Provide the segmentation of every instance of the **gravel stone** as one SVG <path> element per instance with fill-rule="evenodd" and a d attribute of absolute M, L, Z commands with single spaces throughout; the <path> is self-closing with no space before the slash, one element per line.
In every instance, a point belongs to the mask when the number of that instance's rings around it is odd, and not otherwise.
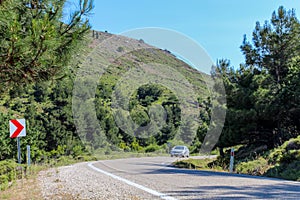
<path fill-rule="evenodd" d="M 86 163 L 79 163 L 73 165 L 55 168 L 48 169 L 39 173 L 38 182 L 39 180 L 42 193 L 42 198 L 46 200 L 61 200 L 76 199 L 85 200 L 89 199 L 94 200 L 122 200 L 120 199 L 129 200 L 153 199 L 157 199 L 157 198 L 145 192 L 121 182 L 112 178 L 108 176 L 97 172 L 89 168 Z"/>

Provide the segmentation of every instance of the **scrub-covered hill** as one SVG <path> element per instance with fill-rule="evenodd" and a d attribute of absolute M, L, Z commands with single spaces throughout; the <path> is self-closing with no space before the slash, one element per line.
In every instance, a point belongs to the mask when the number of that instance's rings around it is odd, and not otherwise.
<path fill-rule="evenodd" d="M 91 31 L 86 38 L 86 45 L 81 47 L 73 57 L 71 64 L 59 75 L 50 81 L 28 85 L 24 87 L 11 89 L 1 96 L 0 103 L 0 120 L 5 123 L 0 124 L 0 159 L 15 158 L 16 147 L 15 140 L 9 138 L 8 120 L 12 118 L 25 118 L 27 122 L 27 136 L 21 139 L 22 154 L 25 159 L 26 145 L 31 145 L 33 161 L 64 155 L 79 155 L 85 150 L 98 150 L 108 153 L 112 151 L 135 151 L 148 152 L 166 148 L 168 143 L 172 144 L 185 142 L 189 144 L 193 142 L 199 146 L 200 142 L 196 135 L 197 131 L 201 125 L 199 103 L 209 96 L 207 84 L 208 75 L 200 73 L 173 55 L 169 51 L 156 48 L 147 44 L 142 40 L 136 40 L 103 32 Z M 199 135 L 203 138 L 203 133 L 198 131 Z"/>

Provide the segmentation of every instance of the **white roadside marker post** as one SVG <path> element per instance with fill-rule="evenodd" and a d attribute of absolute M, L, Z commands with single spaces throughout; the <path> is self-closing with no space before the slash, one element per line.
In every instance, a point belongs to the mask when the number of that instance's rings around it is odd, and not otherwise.
<path fill-rule="evenodd" d="M 229 169 L 230 173 L 233 173 L 234 159 L 234 148 L 231 148 L 230 161 L 230 171 Z"/>

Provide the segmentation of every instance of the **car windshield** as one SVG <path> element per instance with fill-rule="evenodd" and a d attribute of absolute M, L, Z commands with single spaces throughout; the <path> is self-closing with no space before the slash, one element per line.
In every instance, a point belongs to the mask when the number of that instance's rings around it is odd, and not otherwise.
<path fill-rule="evenodd" d="M 174 149 L 179 150 L 183 150 L 185 148 L 182 146 L 177 146 L 175 147 L 174 148 Z"/>

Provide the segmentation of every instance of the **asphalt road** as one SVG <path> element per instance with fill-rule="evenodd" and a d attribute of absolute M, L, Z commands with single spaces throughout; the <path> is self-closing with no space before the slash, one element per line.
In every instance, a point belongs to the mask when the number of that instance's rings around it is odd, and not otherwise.
<path fill-rule="evenodd" d="M 136 158 L 100 161 L 93 163 L 89 163 L 89 167 L 93 169 L 95 172 L 104 174 L 111 177 L 132 187 L 138 188 L 141 199 L 230 199 L 234 198 L 265 199 L 300 199 L 300 183 L 296 182 L 267 178 L 225 173 L 183 169 L 173 168 L 170 164 L 178 158 L 164 157 L 151 157 L 147 158 Z"/>

